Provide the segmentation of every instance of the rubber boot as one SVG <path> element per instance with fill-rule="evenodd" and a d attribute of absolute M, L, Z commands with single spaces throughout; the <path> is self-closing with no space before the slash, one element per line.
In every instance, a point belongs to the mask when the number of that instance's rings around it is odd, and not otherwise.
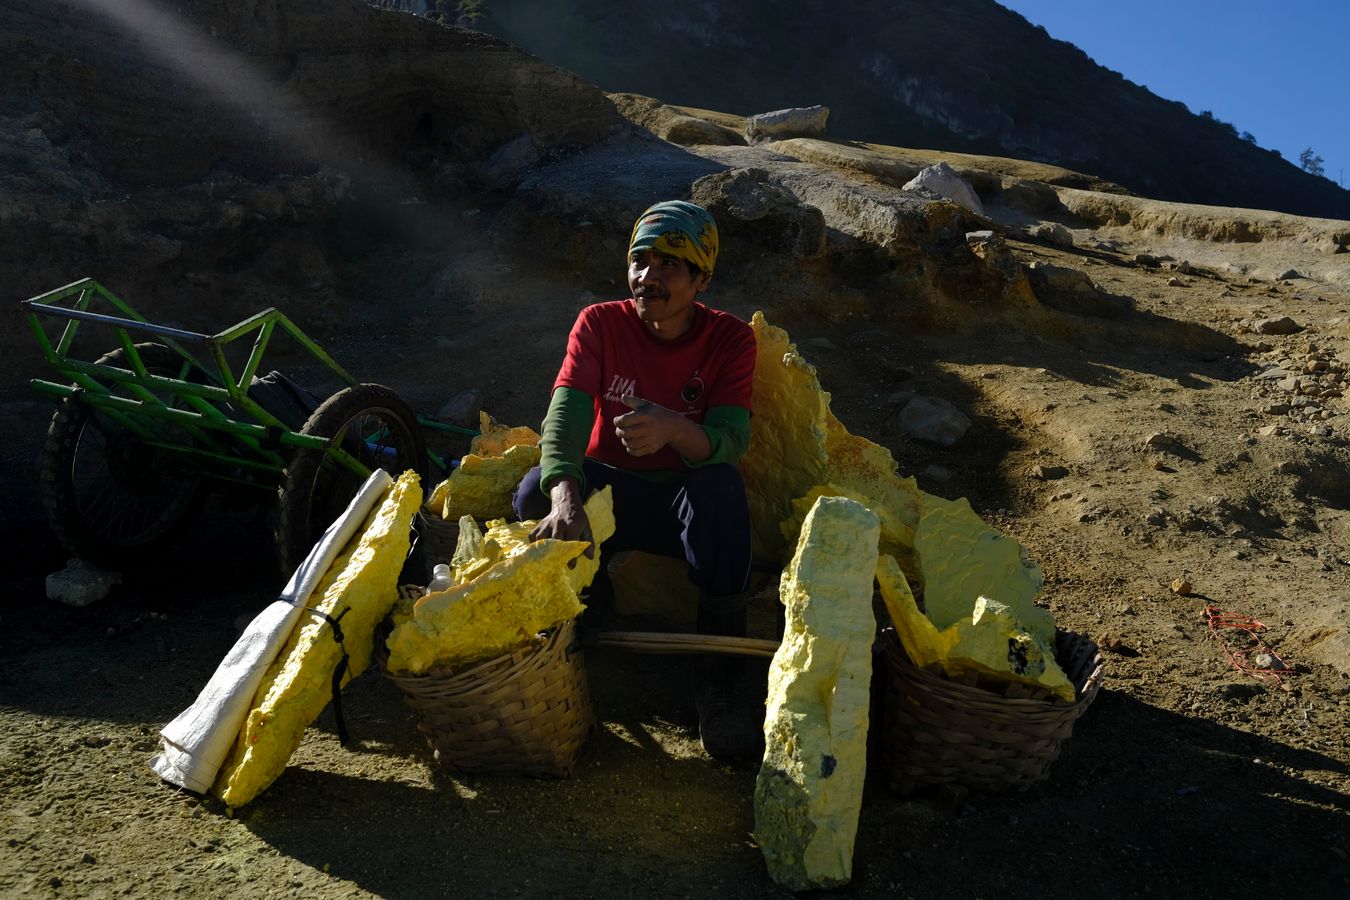
<path fill-rule="evenodd" d="M 721 762 L 757 762 L 763 755 L 763 711 L 750 700 L 744 659 L 738 655 L 714 654 L 702 658 L 695 702 L 698 714 L 700 740 L 709 757 Z M 746 637 L 746 596 L 711 597 L 700 592 L 697 630 L 701 634 Z"/>

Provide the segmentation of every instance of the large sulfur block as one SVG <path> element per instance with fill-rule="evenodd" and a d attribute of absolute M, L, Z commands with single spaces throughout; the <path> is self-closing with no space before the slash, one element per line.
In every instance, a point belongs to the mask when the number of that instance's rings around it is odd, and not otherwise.
<path fill-rule="evenodd" d="M 965 497 L 952 501 L 925 494 L 914 544 L 918 559 L 925 612 L 934 625 L 942 630 L 959 621 L 968 620 L 979 597 L 986 597 L 1007 607 L 1026 629 L 1053 643 L 1055 627 L 1051 613 L 1033 603 L 1043 584 L 1043 575 L 1038 565 L 1027 559 L 1020 543 L 998 531 L 976 516 Z"/>
<path fill-rule="evenodd" d="M 872 645 L 876 629 L 871 602 L 880 526 L 877 516 L 860 503 L 843 497 L 820 497 L 805 518 L 796 552 L 781 582 L 780 594 L 786 608 L 786 633 L 771 665 L 765 727 L 766 750 L 755 788 L 755 829 L 769 872 L 776 882 L 793 890 L 828 888 L 849 882 L 865 774 Z"/>
<path fill-rule="evenodd" d="M 738 467 L 744 479 L 751 519 L 755 557 L 782 563 L 795 545 L 784 541 L 779 524 L 792 514 L 791 502 L 825 480 L 826 452 L 826 420 L 830 395 L 822 390 L 814 367 L 805 361 L 782 329 L 769 325 L 761 312 L 756 312 L 750 323 L 756 338 L 757 356 L 753 388 L 753 410 L 750 446 Z"/>
<path fill-rule="evenodd" d="M 410 548 L 410 528 L 423 496 L 416 473 L 406 472 L 391 486 L 385 498 L 370 515 L 360 533 L 328 570 L 311 596 L 312 608 L 340 621 L 345 641 L 339 647 L 331 626 L 321 615 L 305 614 L 261 682 L 243 728 L 212 789 L 228 805 L 236 808 L 249 802 L 279 777 L 306 730 L 332 698 L 332 677 L 345 648 L 349 658 L 345 683 L 365 670 L 371 657 L 375 625 L 387 615 L 397 598 L 398 577 Z"/>
<path fill-rule="evenodd" d="M 803 517 L 819 496 L 848 496 L 866 504 L 880 519 L 882 550 L 899 559 L 907 572 L 914 575 L 913 542 L 923 495 L 912 478 L 902 478 L 890 450 L 849 432 L 829 410 L 830 395 L 821 387 L 815 368 L 800 355 L 785 331 L 769 324 L 759 312 L 751 320 L 757 344 L 751 443 L 740 468 L 746 484 L 757 558 L 784 560 L 795 545 Z"/>
<path fill-rule="evenodd" d="M 485 412 L 480 412 L 480 433 L 472 439 L 469 453 L 465 455 L 450 476 L 433 489 L 428 505 L 448 520 L 457 520 L 466 515 L 481 520 L 512 516 L 511 500 L 515 489 L 526 472 L 540 461 L 539 435 L 527 426 L 508 427 L 496 422 Z"/>

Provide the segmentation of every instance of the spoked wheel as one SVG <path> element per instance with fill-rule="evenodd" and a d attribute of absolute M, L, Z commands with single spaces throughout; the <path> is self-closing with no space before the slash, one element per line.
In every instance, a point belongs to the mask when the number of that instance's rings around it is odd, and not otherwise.
<path fill-rule="evenodd" d="M 317 408 L 302 427 L 301 434 L 326 437 L 328 448 L 340 447 L 372 470 L 381 467 L 396 477 L 409 469 L 424 474 L 426 451 L 425 439 L 413 410 L 390 388 L 374 384 L 359 384 L 337 392 Z M 277 538 L 279 561 L 286 574 L 298 567 L 330 524 L 341 514 L 365 481 L 321 449 L 296 449 L 288 467 L 280 490 Z"/>
<path fill-rule="evenodd" d="M 103 411 L 82 403 L 78 395 L 64 399 L 51 420 L 42 459 L 41 493 L 51 527 L 65 548 L 79 558 L 107 565 L 142 560 L 182 532 L 177 526 L 200 510 L 206 495 L 201 477 L 171 451 L 151 447 Z M 184 358 L 163 344 L 147 343 L 135 346 L 149 373 L 176 378 Z M 189 444 L 191 439 L 176 425 L 154 421 L 153 429 L 166 444 Z M 131 369 L 125 350 L 120 348 L 98 359 L 96 363 Z M 131 396 L 124 388 L 113 390 L 116 396 Z"/>

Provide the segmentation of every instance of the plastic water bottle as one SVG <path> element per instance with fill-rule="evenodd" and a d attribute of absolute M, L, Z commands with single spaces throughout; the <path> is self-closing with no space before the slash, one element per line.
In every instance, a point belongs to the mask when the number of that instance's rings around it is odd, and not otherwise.
<path fill-rule="evenodd" d="M 450 566 L 443 563 L 434 565 L 433 576 L 426 589 L 427 594 L 442 592 L 447 590 L 453 586 L 454 582 Z"/>

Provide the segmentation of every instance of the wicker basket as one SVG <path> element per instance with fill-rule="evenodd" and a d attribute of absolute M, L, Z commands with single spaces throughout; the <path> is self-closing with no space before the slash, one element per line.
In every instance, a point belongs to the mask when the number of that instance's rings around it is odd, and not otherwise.
<path fill-rule="evenodd" d="M 1101 685 L 1104 663 L 1096 645 L 1085 636 L 1059 631 L 1056 642 L 1056 657 L 1075 687 L 1077 699 L 1071 703 L 1041 699 L 1010 698 L 973 685 L 960 684 L 913 666 L 893 631 L 886 644 L 888 676 L 884 737 L 888 777 L 892 788 L 906 793 L 919 786 L 945 783 L 996 791 L 1024 790 L 1043 779 L 1076 721 L 1093 701 Z"/>
<path fill-rule="evenodd" d="M 385 673 L 401 690 L 418 717 L 419 730 L 425 735 L 440 766 L 452 772 L 467 774 L 512 774 L 551 777 L 569 777 L 594 721 L 582 649 L 575 642 L 575 622 L 570 621 L 525 647 L 463 670 L 433 670 L 420 675 Z"/>
<path fill-rule="evenodd" d="M 428 582 L 433 578 L 435 565 L 441 563 L 450 563 L 457 546 L 459 531 L 458 521 L 447 520 L 442 518 L 439 511 L 424 505 L 417 514 L 418 550 L 425 578 Z"/>

